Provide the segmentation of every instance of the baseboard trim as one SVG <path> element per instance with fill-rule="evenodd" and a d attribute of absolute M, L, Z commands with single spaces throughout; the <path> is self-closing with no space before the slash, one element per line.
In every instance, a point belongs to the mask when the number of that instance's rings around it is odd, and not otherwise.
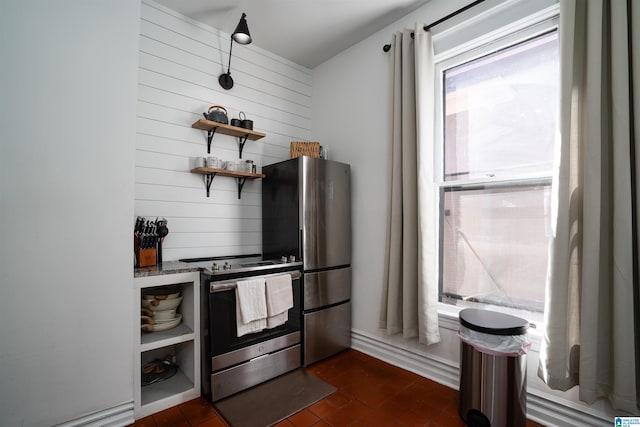
<path fill-rule="evenodd" d="M 459 365 L 432 355 L 419 353 L 384 341 L 377 337 L 361 331 L 352 330 L 352 348 L 379 359 L 454 389 L 459 390 Z M 546 396 L 542 393 L 527 391 L 527 417 L 548 427 L 600 427 L 606 425 L 612 425 L 613 419 L 601 414 L 593 414 L 565 404 L 554 396 Z"/>
<path fill-rule="evenodd" d="M 385 342 L 374 336 L 358 331 L 352 330 L 352 348 L 367 354 L 391 364 L 402 368 L 454 389 L 458 390 L 459 374 L 459 370 L 458 365 L 444 359 L 431 355 L 420 354 Z"/>
<path fill-rule="evenodd" d="M 57 425 L 56 427 L 123 427 L 135 423 L 134 410 L 134 406 L 133 401 L 100 411 Z"/>

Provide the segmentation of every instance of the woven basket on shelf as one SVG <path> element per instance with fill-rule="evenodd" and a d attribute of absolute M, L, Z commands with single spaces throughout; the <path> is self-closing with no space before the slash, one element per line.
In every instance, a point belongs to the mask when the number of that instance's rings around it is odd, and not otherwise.
<path fill-rule="evenodd" d="M 290 145 L 290 157 L 295 158 L 301 156 L 308 156 L 318 158 L 320 157 L 320 142 L 308 142 L 292 141 Z"/>

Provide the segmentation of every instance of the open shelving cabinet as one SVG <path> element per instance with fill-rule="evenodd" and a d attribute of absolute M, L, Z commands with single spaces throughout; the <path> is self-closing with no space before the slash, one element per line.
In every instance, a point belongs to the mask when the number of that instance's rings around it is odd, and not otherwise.
<path fill-rule="evenodd" d="M 181 273 L 134 278 L 135 319 L 138 320 L 140 315 L 140 306 L 139 301 L 147 288 L 180 285 L 183 299 L 177 311 L 182 314 L 182 322 L 174 328 L 168 330 L 155 332 L 141 332 L 139 323 L 135 323 L 134 342 L 134 409 L 136 420 L 200 396 L 200 279 L 199 272 Z M 169 379 L 150 385 L 142 386 L 142 366 L 154 359 L 163 360 L 167 355 L 171 355 L 178 366 L 178 372 Z"/>
<path fill-rule="evenodd" d="M 213 137 L 216 132 L 226 135 L 233 136 L 238 138 L 239 157 L 241 159 L 244 146 L 247 140 L 257 141 L 267 135 L 264 133 L 203 119 L 201 119 L 192 124 L 192 128 L 207 131 L 207 153 L 211 153 L 211 145 Z M 238 199 L 240 199 L 243 187 L 247 179 L 263 179 L 265 175 L 256 173 L 244 172 L 223 169 L 203 167 L 198 167 L 191 170 L 191 172 L 204 175 L 204 179 L 206 190 L 206 196 L 210 198 L 210 190 L 213 180 L 217 175 L 236 178 L 238 189 Z"/>

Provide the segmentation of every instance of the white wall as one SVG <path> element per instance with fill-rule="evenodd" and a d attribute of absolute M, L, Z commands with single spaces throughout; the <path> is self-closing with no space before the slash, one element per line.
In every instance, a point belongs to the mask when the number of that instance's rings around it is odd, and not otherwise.
<path fill-rule="evenodd" d="M 229 35 L 186 17 L 149 0 L 144 0 L 142 6 L 138 97 L 135 187 L 135 214 L 151 218 L 166 217 L 170 231 L 163 248 L 164 260 L 171 260 L 188 257 L 261 253 L 261 180 L 247 181 L 238 201 L 236 180 L 218 176 L 213 181 L 210 197 L 206 197 L 203 176 L 190 173 L 193 158 L 206 155 L 206 132 L 190 128 L 191 124 L 202 117 L 202 112 L 212 105 L 221 105 L 227 108 L 230 117 L 238 117 L 239 111 L 245 112 L 248 118 L 254 120 L 254 129 L 268 135 L 258 141 L 247 141 L 241 159 L 253 159 L 258 167 L 289 158 L 289 143 L 294 140 L 309 140 L 311 136 L 311 71 L 252 45 L 234 45 L 230 71 L 236 85 L 226 92 L 218 83 L 218 77 L 228 65 Z M 212 155 L 227 160 L 238 160 L 237 138 L 216 134 L 212 144 Z M 228 30 L 234 29 L 237 22 L 230 22 Z M 261 35 L 252 31 L 252 38 L 259 39 Z"/>
<path fill-rule="evenodd" d="M 406 28 L 415 28 L 415 23 L 428 24 L 470 2 L 466 1 L 432 0 L 424 6 L 381 31 L 341 53 L 313 70 L 313 137 L 330 148 L 330 157 L 352 164 L 353 222 L 353 331 L 356 344 L 376 355 L 457 388 L 459 357 L 459 340 L 456 335 L 457 322 L 447 321 L 441 324 L 442 342 L 428 347 L 398 336 L 389 336 L 377 326 L 381 298 L 387 215 L 388 182 L 391 130 L 391 52 L 384 53 L 381 46 L 391 42 L 393 32 Z M 550 425 L 603 425 L 616 414 L 601 401 L 589 407 L 578 400 L 576 388 L 566 393 L 550 391 L 537 376 L 538 352 L 532 351 L 528 357 L 528 385 L 530 406 L 535 408 L 530 414 Z"/>
<path fill-rule="evenodd" d="M 449 1 L 433 0 L 426 5 L 393 24 L 315 68 L 313 72 L 313 132 L 316 139 L 329 147 L 331 157 L 352 164 L 353 222 L 353 252 L 354 308 L 353 329 L 374 333 L 378 332 L 378 319 L 382 281 L 386 230 L 391 127 L 391 52 L 383 52 L 383 45 L 391 42 L 393 32 L 408 28 L 414 28 L 416 21 L 428 23 L 436 20 L 465 4 L 463 0 Z"/>
<path fill-rule="evenodd" d="M 0 185 L 0 426 L 48 426 L 132 402 L 132 276 L 131 221 L 133 210 L 136 70 L 140 4 L 131 0 L 96 0 L 89 2 L 65 0 L 1 0 L 0 5 L 0 85 L 1 120 Z"/>

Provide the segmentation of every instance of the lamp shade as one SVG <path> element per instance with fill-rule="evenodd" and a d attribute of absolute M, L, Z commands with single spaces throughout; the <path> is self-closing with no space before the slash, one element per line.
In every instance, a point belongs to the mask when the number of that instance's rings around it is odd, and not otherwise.
<path fill-rule="evenodd" d="M 232 37 L 237 43 L 245 45 L 250 44 L 252 40 L 249 31 L 246 19 L 245 18 L 247 14 L 243 13 L 239 22 L 237 26 L 232 35 Z"/>

